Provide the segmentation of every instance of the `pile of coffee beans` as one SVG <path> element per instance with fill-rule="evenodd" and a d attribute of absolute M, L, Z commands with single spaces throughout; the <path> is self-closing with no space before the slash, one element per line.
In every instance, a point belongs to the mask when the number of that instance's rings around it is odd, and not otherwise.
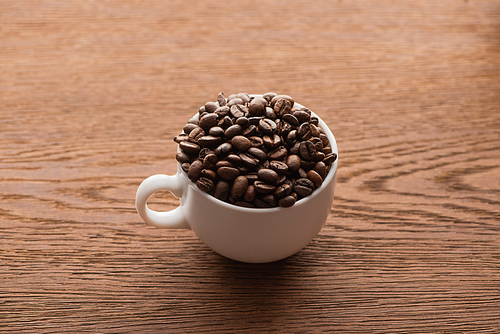
<path fill-rule="evenodd" d="M 207 102 L 199 111 L 184 127 L 182 133 L 174 138 L 181 148 L 175 157 L 189 178 L 200 189 L 223 201 L 245 207 L 266 208 L 279 206 L 290 207 L 297 201 L 312 194 L 323 182 L 337 156 L 332 150 L 329 140 L 323 130 L 318 124 L 318 118 L 313 116 L 308 108 L 296 107 L 293 98 L 287 95 L 279 95 L 270 92 L 256 98 L 245 93 L 233 94 L 227 98 L 220 92 L 215 102 Z"/>

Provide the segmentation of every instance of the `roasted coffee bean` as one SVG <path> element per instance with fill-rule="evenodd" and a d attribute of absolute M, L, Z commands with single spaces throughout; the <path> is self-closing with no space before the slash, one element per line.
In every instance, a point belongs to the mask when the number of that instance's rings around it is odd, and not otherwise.
<path fill-rule="evenodd" d="M 250 184 L 253 184 L 257 179 L 258 181 L 258 177 L 256 172 L 249 172 L 246 176 Z"/>
<path fill-rule="evenodd" d="M 205 135 L 205 132 L 201 127 L 197 126 L 191 130 L 188 136 L 189 140 L 190 141 L 196 143 L 198 142 L 199 138 L 200 138 Z"/>
<path fill-rule="evenodd" d="M 239 202 L 235 202 L 234 205 L 242 207 L 251 208 L 255 208 L 255 205 L 252 203 L 251 203 L 244 201 L 237 201 Z"/>
<path fill-rule="evenodd" d="M 307 178 L 307 173 L 303 168 L 299 168 L 297 172 L 300 178 Z"/>
<path fill-rule="evenodd" d="M 235 154 L 229 154 L 226 158 L 226 160 L 230 162 L 232 165 L 236 167 L 241 165 L 241 161 L 242 163 L 240 156 Z"/>
<path fill-rule="evenodd" d="M 326 155 L 323 161 L 326 165 L 330 165 L 334 163 L 337 158 L 337 154 L 335 153 L 331 153 L 327 155 Z"/>
<path fill-rule="evenodd" d="M 295 130 L 293 130 L 288 133 L 286 141 L 288 145 L 291 145 L 296 141 L 297 137 L 297 131 Z"/>
<path fill-rule="evenodd" d="M 233 138 L 233 137 L 242 133 L 243 129 L 241 126 L 241 125 L 236 124 L 229 127 L 225 130 L 225 135 L 227 139 Z"/>
<path fill-rule="evenodd" d="M 257 174 L 260 180 L 270 183 L 274 183 L 278 180 L 278 176 L 279 177 L 277 172 L 271 169 L 270 169 L 263 168 L 258 170 Z"/>
<path fill-rule="evenodd" d="M 240 125 L 242 128 L 246 128 L 250 123 L 250 122 L 247 117 L 240 117 L 236 119 L 236 124 Z"/>
<path fill-rule="evenodd" d="M 264 94 L 263 95 L 262 97 L 269 103 L 273 97 L 275 97 L 277 94 L 273 92 L 269 92 Z"/>
<path fill-rule="evenodd" d="M 260 97 L 255 97 L 249 104 L 248 111 L 250 116 L 257 116 L 264 115 L 268 103 L 265 99 Z"/>
<path fill-rule="evenodd" d="M 242 104 L 238 104 L 236 105 L 232 105 L 230 108 L 230 112 L 233 117 L 237 118 L 245 116 L 245 114 L 246 106 L 245 108 Z"/>
<path fill-rule="evenodd" d="M 263 140 L 261 137 L 253 136 L 252 136 L 248 138 L 251 141 L 252 145 L 252 147 L 261 148 L 263 147 Z"/>
<path fill-rule="evenodd" d="M 316 117 L 311 116 L 311 118 L 310 123 L 316 126 L 319 126 L 319 119 Z"/>
<path fill-rule="evenodd" d="M 310 120 L 310 114 L 305 111 L 301 110 L 298 110 L 293 112 L 293 116 L 297 119 L 299 123 L 309 122 Z"/>
<path fill-rule="evenodd" d="M 209 133 L 212 136 L 219 137 L 223 136 L 225 132 L 224 129 L 218 126 L 213 126 L 215 127 L 210 128 Z"/>
<path fill-rule="evenodd" d="M 218 116 L 219 119 L 221 119 L 229 115 L 230 111 L 230 108 L 227 106 L 222 106 L 218 108 L 217 108 L 214 113 Z"/>
<path fill-rule="evenodd" d="M 258 130 L 256 125 L 251 124 L 245 128 L 242 132 L 242 135 L 248 137 L 254 136 L 258 134 Z"/>
<path fill-rule="evenodd" d="M 290 114 L 286 114 L 282 116 L 283 121 L 287 122 L 288 123 L 292 126 L 297 127 L 295 126 L 299 126 L 299 121 L 294 115 Z"/>
<path fill-rule="evenodd" d="M 267 194 L 262 196 L 262 200 L 268 204 L 272 207 L 274 207 L 278 205 L 277 201 L 273 194 Z"/>
<path fill-rule="evenodd" d="M 217 156 L 221 156 L 225 155 L 231 151 L 232 147 L 232 145 L 231 144 L 226 142 L 220 145 L 215 149 L 215 153 Z"/>
<path fill-rule="evenodd" d="M 274 192 L 274 196 L 279 199 L 280 198 L 287 196 L 291 193 L 293 189 L 291 185 L 287 183 L 284 183 L 276 188 Z"/>
<path fill-rule="evenodd" d="M 220 119 L 218 123 L 217 124 L 224 129 L 226 129 L 232 125 L 233 125 L 233 122 L 231 118 L 232 117 L 226 116 L 224 118 Z"/>
<path fill-rule="evenodd" d="M 258 125 L 260 121 L 261 120 L 265 118 L 264 116 L 255 116 L 247 118 L 249 119 L 250 124 L 258 126 Z"/>
<path fill-rule="evenodd" d="M 289 154 L 294 155 L 299 155 L 299 149 L 301 142 L 302 141 L 296 141 L 289 150 Z"/>
<path fill-rule="evenodd" d="M 221 167 L 217 169 L 217 172 L 218 176 L 227 181 L 231 181 L 235 179 L 240 173 L 238 169 L 233 167 Z"/>
<path fill-rule="evenodd" d="M 268 107 L 266 107 L 265 110 L 265 117 L 269 119 L 275 120 L 276 119 L 276 115 L 273 109 Z"/>
<path fill-rule="evenodd" d="M 311 134 L 311 125 L 308 123 L 302 123 L 297 130 L 297 135 L 299 139 L 304 140 L 304 141 L 309 139 L 312 135 Z"/>
<path fill-rule="evenodd" d="M 315 156 L 313 158 L 314 161 L 317 162 L 324 160 L 326 156 L 323 152 L 319 151 L 317 151 Z"/>
<path fill-rule="evenodd" d="M 206 168 L 213 168 L 218 161 L 218 158 L 216 154 L 212 153 L 210 153 L 205 156 L 203 160 L 203 167 Z"/>
<path fill-rule="evenodd" d="M 246 191 L 243 196 L 243 199 L 248 202 L 252 202 L 255 198 L 256 194 L 255 187 L 252 185 L 248 185 Z"/>
<path fill-rule="evenodd" d="M 218 124 L 218 118 L 217 114 L 211 113 L 209 114 L 207 114 L 200 118 L 199 124 L 198 125 L 202 128 L 204 129 L 208 129 Z"/>
<path fill-rule="evenodd" d="M 243 101 L 239 98 L 235 97 L 231 99 L 228 98 L 228 101 L 226 105 L 230 107 L 232 107 L 234 105 L 239 105 L 243 104 Z"/>
<path fill-rule="evenodd" d="M 206 102 L 205 105 L 205 111 L 209 113 L 214 113 L 215 111 L 219 106 L 219 105 L 213 102 Z"/>
<path fill-rule="evenodd" d="M 190 163 L 186 162 L 181 164 L 181 168 L 187 175 L 190 165 Z"/>
<path fill-rule="evenodd" d="M 316 163 L 316 161 L 312 160 L 311 161 L 301 160 L 301 168 L 306 171 L 313 169 Z"/>
<path fill-rule="evenodd" d="M 271 107 L 274 108 L 275 104 L 278 100 L 283 99 L 287 100 L 291 105 L 291 108 L 293 108 L 294 104 L 294 99 L 290 96 L 282 94 L 278 95 L 276 95 L 271 99 L 270 104 Z"/>
<path fill-rule="evenodd" d="M 184 126 L 183 130 L 185 134 L 189 134 L 193 129 L 198 127 L 198 125 L 190 123 L 188 123 Z"/>
<path fill-rule="evenodd" d="M 320 187 L 323 181 L 322 177 L 319 174 L 319 173 L 314 170 L 309 170 L 307 174 L 307 178 L 312 181 L 315 187 L 318 188 Z"/>
<path fill-rule="evenodd" d="M 179 147 L 185 152 L 188 154 L 193 155 L 197 155 L 200 149 L 200 146 L 194 143 L 186 141 L 182 141 L 184 142 L 179 143 Z"/>
<path fill-rule="evenodd" d="M 220 137 L 216 137 L 209 135 L 207 136 L 202 136 L 202 137 L 198 139 L 198 143 L 202 146 L 207 147 L 214 148 L 218 146 L 222 143 L 223 139 Z"/>
<path fill-rule="evenodd" d="M 247 151 L 247 152 L 261 161 L 265 160 L 267 157 L 267 156 L 266 152 L 261 149 L 254 147 L 250 147 Z"/>
<path fill-rule="evenodd" d="M 212 181 L 211 179 L 204 177 L 200 177 L 196 182 L 197 187 L 203 191 L 207 192 L 211 191 L 214 185 L 213 179 Z"/>
<path fill-rule="evenodd" d="M 284 208 L 293 206 L 295 204 L 296 200 L 297 199 L 293 196 L 289 195 L 289 196 L 284 197 L 280 199 L 279 198 L 278 204 L 280 207 L 284 207 Z"/>
<path fill-rule="evenodd" d="M 277 100 L 273 106 L 273 110 L 277 117 L 282 117 L 285 115 L 290 113 L 292 108 L 292 104 L 286 99 L 281 98 Z M 276 97 L 272 99 L 274 100 Z"/>
<path fill-rule="evenodd" d="M 316 154 L 316 149 L 313 143 L 309 141 L 304 141 L 300 143 L 299 151 L 300 155 L 304 160 L 309 161 L 313 160 L 313 159 Z"/>
<path fill-rule="evenodd" d="M 217 97 L 217 101 L 219 105 L 220 107 L 221 105 L 221 107 L 226 105 L 226 100 L 223 93 L 221 93 L 223 92 L 219 93 Z"/>
<path fill-rule="evenodd" d="M 239 135 L 237 135 L 231 139 L 231 143 L 233 146 L 235 148 L 241 151 L 245 151 L 249 149 L 252 145 L 251 141 L 246 137 Z"/>
<path fill-rule="evenodd" d="M 254 185 L 256 192 L 263 194 L 269 194 L 274 192 L 276 187 L 274 185 L 270 184 L 267 183 L 263 181 L 258 180 L 254 182 Z"/>
<path fill-rule="evenodd" d="M 191 164 L 188 171 L 188 176 L 190 180 L 194 182 L 200 177 L 201 171 L 203 169 L 203 165 L 201 161 L 197 160 L 196 160 L 191 163 Z"/>
<path fill-rule="evenodd" d="M 189 155 L 183 151 L 181 151 L 176 154 L 176 160 L 180 163 L 191 162 L 191 158 L 190 155 Z"/>
<path fill-rule="evenodd" d="M 320 133 L 320 136 L 319 136 L 323 143 L 323 147 L 327 147 L 329 144 L 329 140 L 326 134 L 322 133 Z"/>
<path fill-rule="evenodd" d="M 218 178 L 216 172 L 211 169 L 209 169 L 203 168 L 200 174 L 200 178 L 203 177 L 209 178 L 210 179 L 214 181 L 216 181 Z"/>
<path fill-rule="evenodd" d="M 265 118 L 266 119 L 262 119 L 259 121 L 258 128 L 259 132 L 264 135 L 273 135 L 276 130 L 277 127 L 275 122 L 273 120 Z"/>
<path fill-rule="evenodd" d="M 228 181 L 220 180 L 216 185 L 214 191 L 214 196 L 218 199 L 224 201 L 227 199 L 230 193 L 231 189 L 231 185 Z"/>
<path fill-rule="evenodd" d="M 246 153 L 241 153 L 239 154 L 238 154 L 241 159 L 242 164 L 247 167 L 253 170 L 254 169 L 258 167 L 260 161 L 259 160 L 259 159 L 250 154 Z"/>
<path fill-rule="evenodd" d="M 184 133 L 174 137 L 174 141 L 177 143 L 182 143 L 180 142 L 187 141 L 189 139 L 188 135 Z"/>
<path fill-rule="evenodd" d="M 287 159 L 286 163 L 289 169 L 294 172 L 298 171 L 301 165 L 301 160 L 299 156 L 297 155 L 289 155 L 287 158 Z"/>
<path fill-rule="evenodd" d="M 222 167 L 234 167 L 234 165 L 230 162 L 226 160 L 220 160 L 216 163 L 215 168 L 215 170 L 217 170 Z"/>
<path fill-rule="evenodd" d="M 314 170 L 320 175 L 323 180 L 326 178 L 327 173 L 326 166 L 324 162 L 320 161 L 315 164 Z"/>
<path fill-rule="evenodd" d="M 245 176 L 239 175 L 241 176 L 236 177 L 233 183 L 233 185 L 231 191 L 231 196 L 235 198 L 243 196 L 246 192 L 249 184 L 248 185 L 248 180 Z"/>
<path fill-rule="evenodd" d="M 251 100 L 249 95 L 246 93 L 240 93 L 236 94 L 236 97 L 241 99 L 245 105 L 247 103 Z"/>
<path fill-rule="evenodd" d="M 278 174 L 280 175 L 284 175 L 288 170 L 288 165 L 285 163 L 281 161 L 278 161 L 274 160 L 269 163 L 269 168 L 273 170 Z"/>
<path fill-rule="evenodd" d="M 316 149 L 316 151 L 321 151 L 323 148 L 323 141 L 318 137 L 313 137 L 308 140 L 313 143 Z"/>
<path fill-rule="evenodd" d="M 253 202 L 256 208 L 271 208 L 273 207 L 261 199 L 259 198 L 255 198 L 255 200 Z"/>
<path fill-rule="evenodd" d="M 311 137 L 318 137 L 320 136 L 320 132 L 318 128 L 318 127 L 311 123 L 309 123 L 311 135 Z"/>
<path fill-rule="evenodd" d="M 279 135 L 275 134 L 273 135 L 266 135 L 262 137 L 263 143 L 265 148 L 269 150 L 273 150 L 279 147 L 282 143 L 281 137 Z"/>
<path fill-rule="evenodd" d="M 287 155 L 287 149 L 283 146 L 281 146 L 276 149 L 268 153 L 268 158 L 271 160 L 283 160 Z"/>
<path fill-rule="evenodd" d="M 294 190 L 298 194 L 303 197 L 308 196 L 313 192 L 315 188 L 313 182 L 310 180 L 306 178 L 301 178 L 297 180 L 296 180 L 293 186 Z"/>

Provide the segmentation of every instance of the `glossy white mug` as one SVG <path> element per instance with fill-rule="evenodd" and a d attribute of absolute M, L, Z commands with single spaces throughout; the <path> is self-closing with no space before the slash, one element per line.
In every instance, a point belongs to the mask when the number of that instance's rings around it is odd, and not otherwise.
<path fill-rule="evenodd" d="M 262 263 L 276 261 L 291 256 L 305 247 L 320 231 L 330 213 L 335 189 L 338 157 L 321 186 L 309 196 L 298 201 L 293 206 L 286 208 L 249 208 L 237 206 L 217 199 L 199 189 L 182 170 L 178 162 L 177 172 L 174 176 L 160 174 L 151 176 L 142 182 L 136 193 L 136 209 L 144 221 L 159 228 L 176 229 L 191 229 L 210 248 L 221 255 L 234 260 L 251 263 Z M 147 207 L 147 201 L 156 191 L 169 191 L 180 200 L 180 205 L 173 210 L 164 212 L 153 211 Z M 319 124 L 329 139 L 333 152 L 338 155 L 336 140 L 328 127 L 318 116 L 313 113 L 319 120 Z"/>

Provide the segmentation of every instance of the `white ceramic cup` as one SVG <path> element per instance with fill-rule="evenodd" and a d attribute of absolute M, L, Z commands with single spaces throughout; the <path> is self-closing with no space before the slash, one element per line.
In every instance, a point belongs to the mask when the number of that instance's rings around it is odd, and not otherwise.
<path fill-rule="evenodd" d="M 276 261 L 291 256 L 305 247 L 319 233 L 331 210 L 336 180 L 338 157 L 321 186 L 309 196 L 298 201 L 293 206 L 286 208 L 249 208 L 237 206 L 220 200 L 202 191 L 192 182 L 177 163 L 177 172 L 174 176 L 160 174 L 151 176 L 142 182 L 136 193 L 136 209 L 144 221 L 159 228 L 176 229 L 191 229 L 209 247 L 221 255 L 234 260 L 251 263 L 262 263 Z M 173 210 L 164 212 L 153 211 L 147 207 L 148 198 L 158 191 L 169 191 L 180 200 L 180 205 Z M 338 154 L 336 140 L 328 127 L 318 116 L 313 113 L 319 120 L 319 124 L 329 139 L 333 152 Z M 301 106 L 295 102 L 295 106 Z"/>

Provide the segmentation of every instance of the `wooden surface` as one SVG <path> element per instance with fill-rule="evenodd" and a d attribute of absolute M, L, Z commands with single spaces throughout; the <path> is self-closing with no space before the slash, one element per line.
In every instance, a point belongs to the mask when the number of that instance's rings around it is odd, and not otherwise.
<path fill-rule="evenodd" d="M 0 9 L 0 332 L 82 332 L 185 333 L 258 332 L 421 333 L 500 333 L 500 2 L 492 0 L 397 1 L 340 0 L 298 1 L 101 1 L 29 1 L 3 0 Z M 155 173 L 175 174 L 175 136 L 201 105 L 222 91 L 227 95 L 240 92 L 263 93 L 270 91 L 288 94 L 320 115 L 329 124 L 339 143 L 338 183 L 331 215 L 314 241 L 298 254 L 277 263 L 254 265 L 232 262 L 212 252 L 189 230 L 160 230 L 146 225 L 134 210 L 135 191 L 142 180 Z M 162 192 L 149 201 L 152 209 L 172 210 L 179 200 Z"/>

